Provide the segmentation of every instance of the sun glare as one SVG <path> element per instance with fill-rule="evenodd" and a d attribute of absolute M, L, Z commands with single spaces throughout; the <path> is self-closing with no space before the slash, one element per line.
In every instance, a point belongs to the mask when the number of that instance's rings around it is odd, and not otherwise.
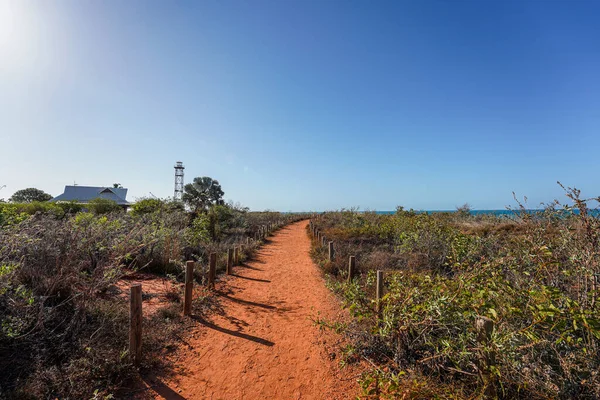
<path fill-rule="evenodd" d="M 26 7 L 32 3 L 12 1 L 0 1 L 0 69 L 5 70 L 11 70 L 22 67 L 24 63 L 28 62 L 33 49 L 33 27 L 30 8 Z"/>

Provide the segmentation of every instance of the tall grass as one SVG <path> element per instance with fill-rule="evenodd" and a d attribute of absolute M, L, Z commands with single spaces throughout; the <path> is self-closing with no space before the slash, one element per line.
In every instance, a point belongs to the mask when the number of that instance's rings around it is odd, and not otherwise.
<path fill-rule="evenodd" d="M 344 362 L 367 360 L 374 367 L 362 380 L 365 396 L 374 395 L 383 398 L 472 398 L 495 392 L 499 398 L 600 398 L 599 358 L 600 330 L 597 278 L 599 273 L 600 250 L 598 246 L 600 222 L 589 211 L 590 200 L 581 199 L 579 190 L 565 188 L 572 206 L 562 206 L 556 201 L 541 212 L 531 213 L 520 207 L 512 219 L 490 216 L 471 216 L 466 213 L 418 214 L 400 209 L 392 216 L 348 211 L 325 213 L 314 220 L 318 228 L 335 243 L 336 259 L 331 263 L 326 260 L 325 248 L 313 246 L 313 257 L 329 273 L 331 286 L 342 298 L 354 317 L 346 333 L 354 339 L 354 345 L 346 351 Z M 386 290 L 381 318 L 374 313 L 375 270 L 385 270 Z M 492 319 L 496 327 L 491 341 L 485 345 L 479 343 L 474 321 L 482 316 Z M 351 284 L 346 281 L 349 255 L 356 255 L 359 275 Z M 479 361 L 482 353 L 494 355 L 495 364 L 486 372 Z"/>
<path fill-rule="evenodd" d="M 224 253 L 233 244 L 246 243 L 245 238 L 253 235 L 261 224 L 287 222 L 295 217 L 274 213 L 252 213 L 229 206 L 219 206 L 206 214 L 194 215 L 173 204 L 158 201 L 153 203 L 145 202 L 131 212 L 87 213 L 66 206 L 48 205 L 1 205 L 0 210 L 0 381 L 0 398 L 88 398 L 113 394 L 123 383 L 137 374 L 128 358 L 128 304 L 126 296 L 116 296 L 115 283 L 126 274 L 136 271 L 148 271 L 182 281 L 185 260 L 196 259 L 202 265 L 210 252 Z M 168 308 L 145 318 L 143 369 L 164 365 L 163 351 L 169 343 L 187 322 L 179 317 L 179 311 Z M 258 244 L 254 243 L 242 253 L 242 259 L 250 257 Z M 202 274 L 198 272 L 197 279 L 202 281 Z M 176 293 L 172 300 L 179 300 Z"/>

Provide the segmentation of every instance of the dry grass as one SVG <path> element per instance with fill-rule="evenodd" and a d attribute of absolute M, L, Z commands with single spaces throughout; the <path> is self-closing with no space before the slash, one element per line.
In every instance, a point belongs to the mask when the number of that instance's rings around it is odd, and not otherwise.
<path fill-rule="evenodd" d="M 355 347 L 352 353 L 371 363 L 374 369 L 362 379 L 365 398 L 478 398 L 487 390 L 495 390 L 499 399 L 600 398 L 600 326 L 597 277 L 600 273 L 600 220 L 589 213 L 574 191 L 569 191 L 579 213 L 568 207 L 557 207 L 534 215 L 521 209 L 515 220 L 491 217 L 472 217 L 465 213 L 424 215 L 401 210 L 395 215 L 381 215 L 348 211 L 328 213 L 313 219 L 318 228 L 335 243 L 337 259 L 332 262 L 324 262 L 327 253 L 318 245 L 311 252 L 316 262 L 326 267 L 331 287 L 342 299 L 355 318 L 346 331 Z M 381 317 L 374 312 L 375 270 L 384 270 L 386 293 Z M 495 322 L 495 331 L 488 344 L 483 346 L 473 325 L 481 315 Z M 356 256 L 359 274 L 350 285 L 345 279 L 349 255 Z M 491 368 L 481 363 L 482 354 L 493 354 L 496 362 Z M 482 379 L 484 371 L 489 371 L 491 378 Z"/>
<path fill-rule="evenodd" d="M 198 223 L 184 210 L 165 206 L 146 213 L 113 213 L 102 215 L 79 213 L 72 215 L 35 209 L 33 215 L 13 213 L 15 207 L 10 208 L 10 215 L 0 210 L 0 374 L 0 398 L 66 398 L 74 399 L 100 397 L 115 393 L 126 381 L 136 377 L 138 372 L 130 363 L 128 355 L 128 298 L 112 290 L 126 272 L 142 271 L 168 277 L 178 284 L 165 286 L 157 310 L 144 314 L 144 348 L 141 370 L 167 368 L 166 348 L 179 338 L 186 324 L 191 323 L 180 317 L 180 290 L 185 260 L 194 259 L 204 266 L 209 252 L 225 253 L 226 249 L 253 234 L 261 224 L 286 222 L 296 218 L 275 213 L 249 213 L 233 210 L 223 214 L 225 219 L 211 220 L 220 236 L 215 241 L 206 235 L 205 219 Z M 210 295 L 204 294 L 193 304 L 197 312 L 203 312 L 206 305 L 210 303 Z M 255 242 L 242 253 L 242 259 L 250 258 L 259 244 Z M 153 303 L 157 294 L 147 292 L 144 300 Z M 196 279 L 202 284 L 202 273 Z"/>

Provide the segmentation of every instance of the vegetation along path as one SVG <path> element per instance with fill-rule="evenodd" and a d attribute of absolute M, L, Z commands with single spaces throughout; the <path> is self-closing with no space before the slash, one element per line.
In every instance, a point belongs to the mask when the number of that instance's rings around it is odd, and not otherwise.
<path fill-rule="evenodd" d="M 234 275 L 222 279 L 216 286 L 220 305 L 218 311 L 207 317 L 196 317 L 200 323 L 189 339 L 189 345 L 179 350 L 176 357 L 177 376 L 163 385 L 153 385 L 158 398 L 195 399 L 340 399 L 353 398 L 356 394 L 355 379 L 342 377 L 335 355 L 328 350 L 340 339 L 328 330 L 323 332 L 314 321 L 317 316 L 331 320 L 336 318 L 341 306 L 325 286 L 321 273 L 309 256 L 310 242 L 306 232 L 307 221 L 301 221 L 279 230 L 258 253 L 254 261 L 234 268 Z"/>

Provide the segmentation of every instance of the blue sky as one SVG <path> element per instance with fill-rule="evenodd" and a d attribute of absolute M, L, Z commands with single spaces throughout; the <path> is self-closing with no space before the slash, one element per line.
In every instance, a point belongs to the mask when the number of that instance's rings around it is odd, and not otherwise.
<path fill-rule="evenodd" d="M 129 200 L 152 194 L 161 197 L 172 196 L 174 161 L 184 161 L 186 183 L 196 176 L 210 176 L 220 181 L 228 198 L 256 210 L 320 210 L 356 207 L 389 211 L 398 205 L 418 209 L 451 209 L 466 202 L 480 210 L 514 205 L 512 192 L 528 197 L 530 207 L 564 196 L 555 181 L 580 188 L 587 196 L 599 196 L 600 138 L 600 2 L 594 1 L 306 1 L 60 1 L 0 0 L 0 187 L 0 197 L 8 198 L 15 190 L 35 186 L 57 196 L 66 184 L 109 185 L 117 181 L 129 189 Z"/>

